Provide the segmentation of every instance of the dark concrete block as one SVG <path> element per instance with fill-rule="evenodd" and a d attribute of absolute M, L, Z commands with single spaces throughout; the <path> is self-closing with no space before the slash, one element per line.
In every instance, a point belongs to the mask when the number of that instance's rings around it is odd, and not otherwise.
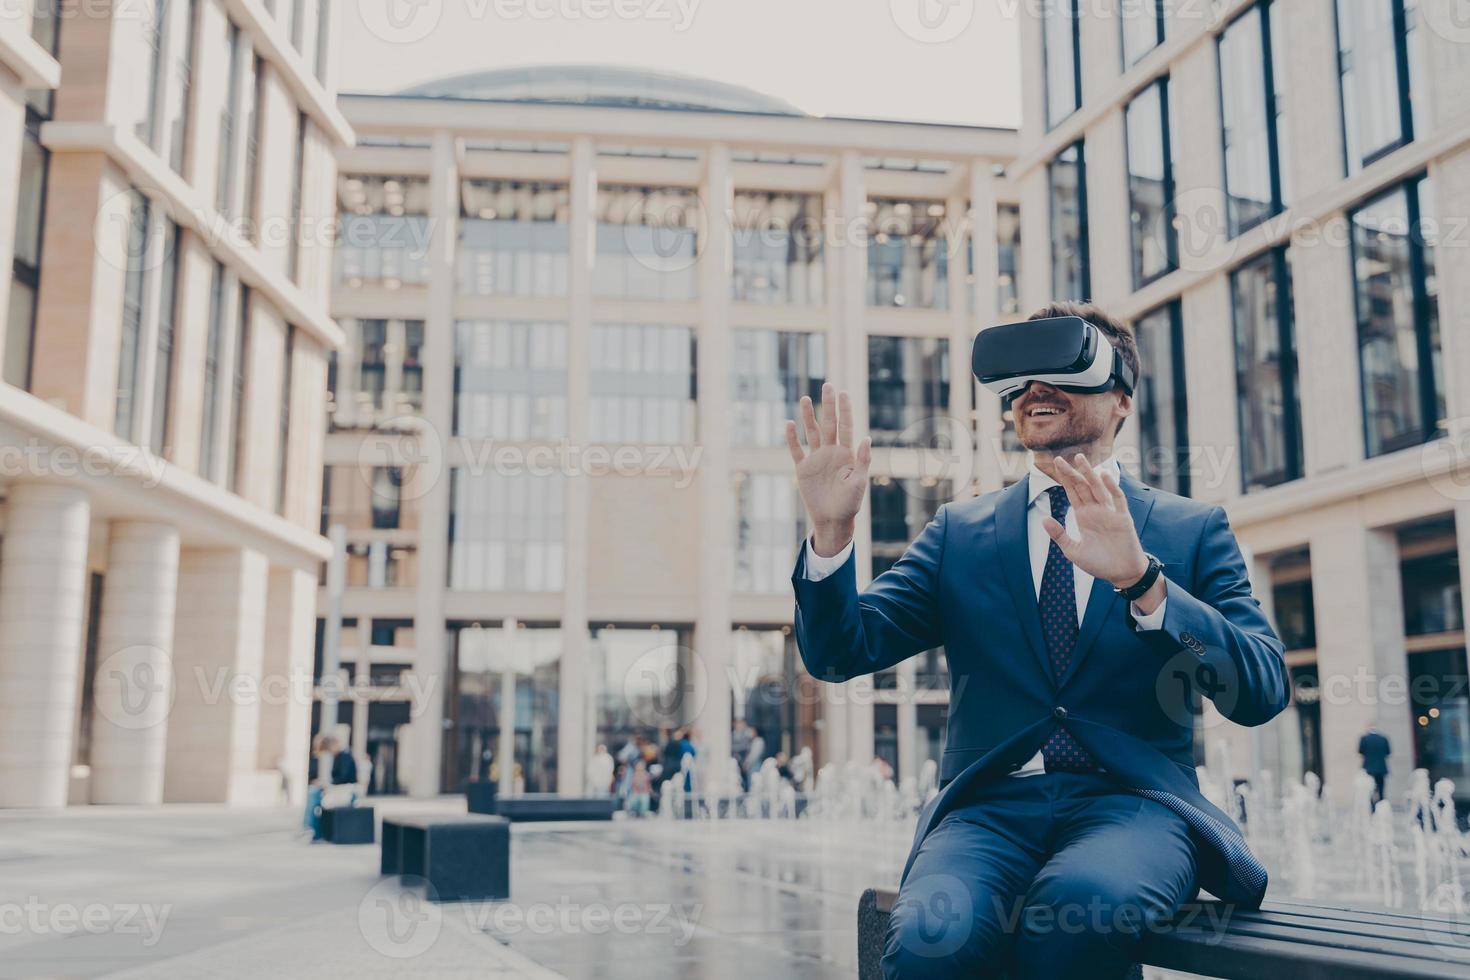
<path fill-rule="evenodd" d="M 372 844 L 375 840 L 375 830 L 374 809 L 370 807 L 333 807 L 322 809 L 322 836 L 326 841 L 336 844 Z"/>
<path fill-rule="evenodd" d="M 496 814 L 497 790 L 496 782 L 491 781 L 480 781 L 465 783 L 465 794 L 467 802 L 467 808 L 470 813 L 492 815 Z"/>
<path fill-rule="evenodd" d="M 497 800 L 496 810 L 498 814 L 515 822 L 611 820 L 617 806 L 617 800 L 611 796 L 581 798 L 560 796 L 553 794 L 528 794 L 516 797 L 501 798 Z"/>
<path fill-rule="evenodd" d="M 461 817 L 385 817 L 380 868 L 382 873 L 421 877 L 429 884 L 428 898 L 437 901 L 454 901 L 509 898 L 510 869 L 509 820 L 496 816 L 469 815 Z"/>

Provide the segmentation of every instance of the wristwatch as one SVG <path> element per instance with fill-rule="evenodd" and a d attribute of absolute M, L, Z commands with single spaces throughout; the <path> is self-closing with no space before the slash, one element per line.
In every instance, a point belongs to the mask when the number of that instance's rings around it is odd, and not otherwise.
<path fill-rule="evenodd" d="M 1130 602 L 1135 601 L 1147 593 L 1162 572 L 1164 566 L 1160 559 L 1151 554 L 1145 553 L 1148 564 L 1147 570 L 1137 582 L 1127 587 L 1115 587 L 1114 591 Z"/>

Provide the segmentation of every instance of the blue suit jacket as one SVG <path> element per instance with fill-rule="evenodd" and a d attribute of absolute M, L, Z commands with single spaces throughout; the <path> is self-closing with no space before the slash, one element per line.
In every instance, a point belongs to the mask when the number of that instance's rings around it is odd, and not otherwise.
<path fill-rule="evenodd" d="M 808 672 L 834 683 L 887 668 L 927 648 L 945 647 L 950 673 L 951 696 L 939 794 L 921 813 L 913 851 L 946 813 L 965 800 L 967 787 L 1005 775 L 1033 758 L 1056 725 L 1065 726 L 1104 769 L 1129 789 L 1161 802 L 1186 819 L 1198 844 L 1200 885 L 1219 898 L 1256 907 L 1265 896 L 1266 874 L 1230 818 L 1200 794 L 1194 767 L 1192 693 L 1211 697 L 1222 715 L 1242 725 L 1261 725 L 1288 705 L 1290 686 L 1280 643 L 1252 595 L 1243 559 L 1222 509 L 1149 488 L 1125 474 L 1122 484 L 1143 548 L 1163 561 L 1169 590 L 1162 629 L 1137 632 L 1127 604 L 1102 580 L 1092 587 L 1069 670 L 1058 682 L 1046 656 L 1027 543 L 1027 479 L 998 492 L 943 506 L 898 562 L 858 594 L 853 560 L 819 583 L 806 580 L 803 548 L 794 573 L 797 639 Z"/>

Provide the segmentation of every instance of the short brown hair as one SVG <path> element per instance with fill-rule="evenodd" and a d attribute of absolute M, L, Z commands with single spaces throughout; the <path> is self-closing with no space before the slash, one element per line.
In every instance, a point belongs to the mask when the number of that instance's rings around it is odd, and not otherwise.
<path fill-rule="evenodd" d="M 1120 353 L 1124 362 L 1132 370 L 1135 380 L 1135 391 L 1142 382 L 1143 374 L 1138 348 L 1132 327 L 1090 302 L 1054 301 L 1029 315 L 1028 320 L 1035 320 L 1068 316 L 1080 317 L 1096 326 Z"/>

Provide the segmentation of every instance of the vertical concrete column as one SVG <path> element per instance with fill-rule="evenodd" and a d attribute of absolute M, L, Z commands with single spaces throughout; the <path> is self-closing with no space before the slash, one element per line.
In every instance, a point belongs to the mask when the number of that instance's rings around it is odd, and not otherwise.
<path fill-rule="evenodd" d="M 82 650 L 90 513 L 88 494 L 78 488 L 49 483 L 15 483 L 8 487 L 3 538 L 0 542 L 0 807 L 58 807 L 66 804 Z"/>
<path fill-rule="evenodd" d="M 850 215 L 845 211 L 839 161 L 833 185 L 825 190 L 823 206 L 825 236 L 824 247 L 824 267 L 827 289 L 826 379 L 839 384 L 842 377 L 841 354 L 849 328 L 846 284 L 850 275 L 846 266 L 850 241 L 862 212 Z M 820 734 L 816 755 L 816 764 L 839 763 L 847 758 L 847 727 L 845 690 L 825 683 L 819 678 L 820 686 L 816 689 L 821 699 L 815 715 Z"/>
<path fill-rule="evenodd" d="M 706 676 L 706 695 L 696 720 L 708 758 L 718 764 L 730 757 L 732 714 L 731 674 L 733 665 L 731 599 L 734 557 L 734 526 L 728 426 L 731 385 L 730 303 L 733 256 L 732 225 L 733 185 L 729 147 L 718 143 L 706 151 L 706 169 L 701 190 L 705 219 L 699 262 L 700 322 L 697 347 L 698 427 L 701 450 L 699 481 L 699 585 L 695 627 L 696 654 Z M 711 777 L 718 782 L 723 770 L 711 766 Z M 717 786 L 732 791 L 739 787 Z"/>
<path fill-rule="evenodd" d="M 262 694 L 257 768 L 263 771 L 278 771 L 284 775 L 287 797 L 293 804 L 304 802 L 310 736 L 313 655 L 317 589 L 316 576 L 294 567 L 270 569 L 267 584 Z"/>
<path fill-rule="evenodd" d="M 443 601 L 447 587 L 449 502 L 453 474 L 446 451 L 453 437 L 454 316 L 459 184 L 455 136 L 445 131 L 433 136 L 430 186 L 429 297 L 423 354 L 424 388 L 423 417 L 429 436 L 420 444 L 437 448 L 440 457 L 416 466 L 409 482 L 420 505 L 419 555 L 414 624 L 416 641 L 415 672 L 424 696 L 412 725 L 411 747 L 415 754 L 404 774 L 410 795 L 421 798 L 437 795 L 441 788 L 441 754 L 444 737 L 444 700 L 452 679 L 447 676 L 446 631 Z"/>
<path fill-rule="evenodd" d="M 1448 432 L 1458 452 L 1458 462 L 1464 464 L 1470 454 L 1470 337 L 1464 329 L 1440 330 Z M 1434 212 L 1420 216 L 1427 227 L 1440 229 L 1442 240 L 1451 238 L 1447 230 L 1457 226 L 1457 217 L 1470 212 L 1470 148 L 1435 161 L 1430 168 L 1430 178 L 1433 185 Z M 1470 302 L 1470 250 L 1462 247 L 1439 247 L 1434 252 L 1439 286 L 1438 306 L 1441 324 L 1464 323 L 1464 312 Z M 1465 486 L 1458 486 L 1455 492 L 1466 490 Z M 1438 89 L 1447 94 L 1454 89 Z M 1460 106 L 1464 100 L 1453 100 Z"/>
<path fill-rule="evenodd" d="M 168 524 L 145 522 L 114 522 L 109 529 L 108 559 L 98 631 L 98 659 L 94 683 L 91 747 L 91 803 L 153 804 L 162 803 L 169 702 L 172 697 L 175 604 L 179 562 L 179 534 Z"/>
<path fill-rule="evenodd" d="M 845 234 L 842 241 L 841 319 L 835 377 L 839 387 L 849 390 L 854 416 L 852 433 L 856 444 L 867 436 L 869 428 L 868 374 L 868 344 L 866 324 L 867 239 L 871 229 L 861 228 L 859 223 L 866 215 L 866 182 L 862 155 L 854 150 L 843 153 L 839 166 L 840 196 Z M 848 682 L 843 693 L 847 701 L 847 758 L 866 764 L 873 758 L 873 685 L 871 677 L 861 677 Z M 871 501 L 868 493 L 857 518 L 854 535 L 857 588 L 864 589 L 871 579 Z"/>
<path fill-rule="evenodd" d="M 583 471 L 566 477 L 565 575 L 561 629 L 562 650 L 559 674 L 559 710 L 557 740 L 557 793 L 574 796 L 581 795 L 586 760 L 591 750 L 589 742 L 593 726 L 587 717 L 586 682 L 589 636 L 588 607 L 590 476 Z M 595 260 L 597 175 L 595 144 L 585 137 L 573 141 L 571 149 L 569 301 L 567 380 L 567 429 L 569 444 L 580 449 L 588 444 L 590 435 L 590 354 L 592 322 L 592 278 Z"/>
<path fill-rule="evenodd" d="M 516 690 L 517 676 L 513 667 L 515 646 L 520 638 L 515 618 L 506 618 L 499 640 L 503 645 L 501 657 L 507 667 L 501 671 L 501 684 L 499 714 L 499 729 L 494 758 L 498 766 L 498 795 L 502 797 L 515 796 L 515 770 L 514 749 L 516 722 Z M 559 770 L 558 781 L 564 787 L 570 786 L 571 775 L 563 776 Z M 476 636 L 483 641 L 489 638 L 483 631 L 475 630 Z"/>
<path fill-rule="evenodd" d="M 174 695 L 165 754 L 164 796 L 165 802 L 206 802 L 261 805 L 275 801 L 279 777 L 276 772 L 261 772 L 258 766 L 268 567 L 265 556 L 252 550 L 185 550 L 180 557 L 174 640 Z"/>
<path fill-rule="evenodd" d="M 1362 765 L 1357 750 L 1358 739 L 1370 723 L 1391 740 L 1389 795 L 1394 798 L 1407 791 L 1414 755 L 1398 549 L 1393 532 L 1362 527 L 1355 513 L 1326 524 L 1333 530 L 1316 535 L 1310 543 L 1317 626 L 1324 778 L 1338 802 L 1350 800 L 1352 779 Z"/>

